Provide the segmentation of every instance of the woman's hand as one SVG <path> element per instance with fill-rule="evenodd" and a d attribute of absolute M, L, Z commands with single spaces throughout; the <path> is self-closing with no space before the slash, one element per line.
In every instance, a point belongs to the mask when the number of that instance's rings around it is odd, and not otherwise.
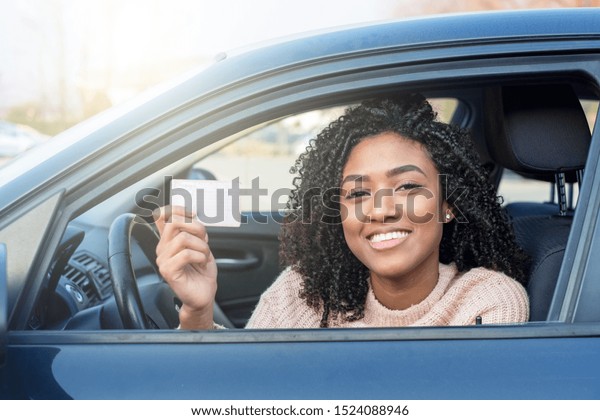
<path fill-rule="evenodd" d="M 181 207 L 166 206 L 155 210 L 155 221 L 160 234 L 160 240 L 156 249 L 157 257 L 156 261 L 161 274 L 167 282 L 183 304 L 179 313 L 180 325 L 181 329 L 211 329 L 213 325 L 213 307 L 217 286 L 217 268 L 215 260 L 208 245 L 208 236 L 205 228 L 196 217 L 188 213 Z"/>

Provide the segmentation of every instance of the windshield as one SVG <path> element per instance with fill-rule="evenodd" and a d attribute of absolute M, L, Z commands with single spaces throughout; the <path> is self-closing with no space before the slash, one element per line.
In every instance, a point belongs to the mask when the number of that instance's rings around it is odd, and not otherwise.
<path fill-rule="evenodd" d="M 14 157 L 0 160 L 0 187 L 15 179 L 34 168 L 41 163 L 49 159 L 103 127 L 167 92 L 195 76 L 211 64 L 201 66 L 176 78 L 157 85 L 145 91 L 131 99 L 104 111 L 66 130 L 55 136 L 37 144 Z M 106 138 L 107 142 L 112 139 Z"/>

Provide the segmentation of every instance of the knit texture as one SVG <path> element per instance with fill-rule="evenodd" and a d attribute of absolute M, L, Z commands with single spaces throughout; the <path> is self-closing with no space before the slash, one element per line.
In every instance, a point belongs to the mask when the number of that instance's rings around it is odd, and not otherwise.
<path fill-rule="evenodd" d="M 501 324 L 527 322 L 529 315 L 529 305 L 526 291 L 519 283 L 504 274 L 483 268 L 476 268 L 459 274 L 455 265 L 440 264 L 438 283 L 426 299 L 404 310 L 392 310 L 382 305 L 376 298 L 370 285 L 365 304 L 364 318 L 351 322 L 340 319 L 330 320 L 330 327 L 385 327 L 471 325 L 475 324 L 477 316 L 481 316 L 483 324 Z M 246 328 L 319 328 L 322 314 L 309 307 L 304 300 L 299 297 L 302 285 L 302 277 L 296 272 L 287 268 L 263 294 Z"/>

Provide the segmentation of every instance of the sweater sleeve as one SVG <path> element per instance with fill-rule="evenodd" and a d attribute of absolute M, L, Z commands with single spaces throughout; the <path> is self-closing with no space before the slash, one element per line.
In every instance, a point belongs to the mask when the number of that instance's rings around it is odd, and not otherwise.
<path fill-rule="evenodd" d="M 476 316 L 481 316 L 483 324 L 503 324 L 527 322 L 529 317 L 529 303 L 527 294 L 523 286 L 513 279 L 501 273 L 480 268 L 473 270 L 469 273 L 475 280 L 466 299 L 461 323 L 468 325 L 474 324 Z"/>

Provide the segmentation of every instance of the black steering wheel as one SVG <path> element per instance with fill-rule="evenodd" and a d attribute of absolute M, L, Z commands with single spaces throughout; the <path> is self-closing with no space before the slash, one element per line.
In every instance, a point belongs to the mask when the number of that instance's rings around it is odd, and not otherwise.
<path fill-rule="evenodd" d="M 138 215 L 130 213 L 125 213 L 114 220 L 109 230 L 108 243 L 108 260 L 115 300 L 124 329 L 175 328 L 179 324 L 178 307 L 181 303 L 177 297 L 160 275 L 156 262 L 156 247 L 160 238 L 154 227 Z M 134 236 L 139 246 L 157 274 L 158 280 L 138 285 L 132 262 L 131 240 Z M 229 328 L 234 326 L 215 302 L 214 309 L 214 316 L 215 322 Z"/>
<path fill-rule="evenodd" d="M 131 240 L 134 235 L 143 252 L 157 273 L 158 269 L 155 260 L 155 249 L 159 239 L 158 235 L 152 226 L 139 216 L 131 213 L 126 213 L 116 218 L 110 227 L 108 239 L 108 260 L 114 294 L 117 306 L 124 328 L 129 329 L 146 329 L 160 326 L 162 319 L 149 318 L 143 304 L 132 263 Z M 174 303 L 175 296 L 171 290 L 170 296 L 163 296 L 171 302 L 163 302 L 172 307 L 171 314 L 161 314 L 160 318 L 168 317 L 177 319 L 177 313 Z M 159 283 L 166 285 L 163 281 L 155 283 L 153 288 L 156 295 L 164 295 L 164 288 Z M 159 289 L 163 289 L 163 293 L 158 293 Z M 163 303 L 160 307 L 166 307 Z"/>

